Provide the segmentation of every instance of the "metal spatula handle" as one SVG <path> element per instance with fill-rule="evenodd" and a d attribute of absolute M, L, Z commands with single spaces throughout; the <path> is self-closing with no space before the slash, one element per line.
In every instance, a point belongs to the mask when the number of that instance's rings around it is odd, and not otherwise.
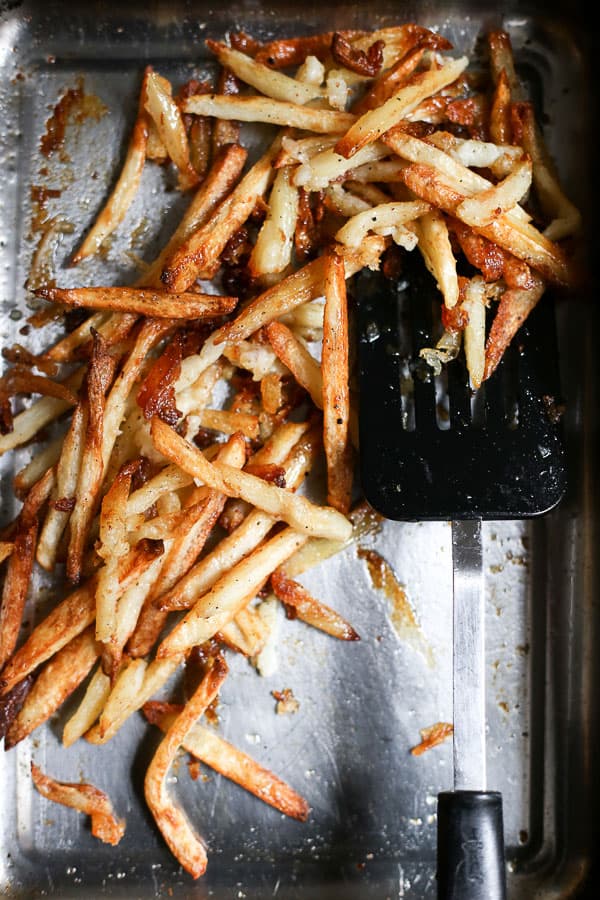
<path fill-rule="evenodd" d="M 452 522 L 453 578 L 453 721 L 454 791 L 441 793 L 438 797 L 437 871 L 439 900 L 504 900 L 506 893 L 502 800 L 500 793 L 486 791 L 485 629 L 485 611 L 482 557 L 481 522 L 477 519 Z"/>

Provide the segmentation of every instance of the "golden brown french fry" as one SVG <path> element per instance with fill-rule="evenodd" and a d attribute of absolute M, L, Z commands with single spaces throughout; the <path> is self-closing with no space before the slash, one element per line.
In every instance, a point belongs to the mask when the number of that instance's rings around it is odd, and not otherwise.
<path fill-rule="evenodd" d="M 350 509 L 353 481 L 353 460 L 349 429 L 350 411 L 348 318 L 344 264 L 343 259 L 333 249 L 325 255 L 325 303 L 323 327 L 322 368 L 323 439 L 327 469 L 327 499 L 329 504 L 346 515 Z"/>
<path fill-rule="evenodd" d="M 19 712 L 9 728 L 5 738 L 5 749 L 10 749 L 30 734 L 53 714 L 86 678 L 98 657 L 99 649 L 94 638 L 94 627 L 88 627 L 85 631 L 70 641 L 47 662 L 36 679 Z"/>
<path fill-rule="evenodd" d="M 125 833 L 125 821 L 116 818 L 112 805 L 106 793 L 90 784 L 84 783 L 67 783 L 57 781 L 44 774 L 32 761 L 31 766 L 32 779 L 37 790 L 48 799 L 79 811 L 91 817 L 91 830 L 93 835 L 105 843 L 115 846 L 119 843 Z"/>
<path fill-rule="evenodd" d="M 257 200 L 265 194 L 274 177 L 272 162 L 279 148 L 279 139 L 276 139 L 268 150 L 252 167 L 228 196 L 222 201 L 209 220 L 193 232 L 165 262 L 161 279 L 169 291 L 175 293 L 188 290 L 202 272 L 211 271 L 217 266 L 220 255 L 229 239 L 245 222 L 255 207 Z"/>
<path fill-rule="evenodd" d="M 118 574 L 119 564 L 130 550 L 127 532 L 126 505 L 130 490 L 133 472 L 133 467 L 125 465 L 119 472 L 102 500 L 99 525 L 99 539 L 97 551 L 104 563 L 98 573 L 95 592 L 96 614 L 95 633 L 97 641 L 107 644 L 115 640 L 117 625 L 117 607 L 119 592 Z"/>
<path fill-rule="evenodd" d="M 17 649 L 0 674 L 0 695 L 5 695 L 19 682 L 93 623 L 95 618 L 95 590 L 96 578 L 92 577 L 89 581 L 70 594 L 54 607 L 46 617 L 35 628 L 23 645 Z M 147 567 L 149 558 L 154 558 L 163 552 L 161 544 L 142 542 L 142 545 L 133 549 L 123 562 L 119 572 L 120 588 L 124 591 L 139 579 L 140 575 Z"/>
<path fill-rule="evenodd" d="M 293 615 L 310 625 L 339 639 L 347 641 L 354 641 L 361 639 L 353 627 L 338 613 L 311 595 L 309 591 L 300 584 L 287 576 L 282 569 L 277 569 L 271 576 L 271 586 L 275 595 L 287 608 L 291 608 Z"/>
<path fill-rule="evenodd" d="M 490 118 L 489 129 L 492 140 L 497 144 L 509 144 L 512 140 L 511 113 L 511 105 L 512 101 L 508 76 L 504 68 L 499 72 L 495 87 L 490 112 Z"/>
<path fill-rule="evenodd" d="M 17 519 L 16 530 L 13 542 L 14 549 L 9 558 L 5 574 L 0 604 L 0 671 L 10 657 L 17 643 L 35 558 L 35 550 L 39 525 L 39 517 L 41 508 L 48 498 L 54 481 L 54 470 L 50 468 L 30 490 Z"/>
<path fill-rule="evenodd" d="M 205 408 L 198 413 L 198 421 L 202 427 L 228 434 L 241 433 L 250 440 L 258 440 L 260 425 L 258 416 L 246 413 L 240 413 L 229 410 Z"/>
<path fill-rule="evenodd" d="M 545 283 L 539 278 L 537 282 L 532 288 L 523 290 L 515 289 L 506 290 L 502 296 L 491 325 L 485 348 L 485 365 L 483 380 L 489 378 L 496 368 L 504 352 L 521 325 L 540 299 L 545 289 Z"/>
<path fill-rule="evenodd" d="M 185 814 L 170 798 L 166 786 L 167 775 L 180 746 L 199 718 L 217 695 L 228 673 L 227 665 L 222 657 L 218 657 L 187 704 L 167 731 L 146 772 L 144 783 L 144 795 L 151 812 L 168 846 L 183 867 L 192 877 L 197 878 L 206 871 L 207 855 L 203 844 L 193 830 Z"/>
<path fill-rule="evenodd" d="M 484 191 L 462 201 L 454 213 L 462 221 L 472 226 L 488 225 L 496 218 L 515 207 L 525 196 L 529 190 L 532 179 L 532 168 L 531 159 L 527 157 L 516 163 L 511 172 L 500 182 Z"/>
<path fill-rule="evenodd" d="M 277 356 L 292 373 L 298 382 L 310 395 L 317 408 L 322 408 L 323 402 L 323 389 L 321 367 L 305 345 L 287 326 L 280 322 L 275 321 L 266 326 L 265 332 Z"/>
<path fill-rule="evenodd" d="M 149 289 L 124 287 L 100 287 L 63 289 L 51 287 L 42 287 L 37 290 L 36 294 L 50 301 L 60 303 L 78 308 L 105 309 L 159 318 L 205 319 L 216 318 L 229 313 L 235 308 L 238 298 L 192 292 L 174 293 L 158 288 Z"/>
<path fill-rule="evenodd" d="M 216 156 L 207 174 L 174 233 L 139 281 L 143 285 L 158 288 L 161 284 L 161 275 L 167 261 L 192 234 L 206 224 L 218 206 L 232 190 L 242 171 L 247 158 L 247 152 L 240 144 L 227 144 Z"/>
<path fill-rule="evenodd" d="M 11 555 L 15 547 L 14 542 L 8 542 L 2 541 L 0 544 L 0 563 L 4 561 L 7 557 Z"/>
<path fill-rule="evenodd" d="M 194 725 L 182 742 L 183 749 L 225 777 L 233 781 L 265 802 L 286 815 L 305 822 L 310 810 L 306 801 L 286 783 L 242 751 L 219 736 L 216 732 L 201 725 Z M 163 731 L 167 731 L 180 709 L 158 701 L 149 701 L 143 708 L 144 714 L 151 723 L 156 725 Z"/>
<path fill-rule="evenodd" d="M 182 104 L 185 112 L 195 114 L 255 123 L 260 122 L 273 125 L 285 126 L 318 133 L 345 132 L 354 122 L 356 117 L 352 114 L 335 110 L 319 109 L 259 96 L 243 97 L 235 97 L 213 94 L 191 96 Z"/>
<path fill-rule="evenodd" d="M 74 265 L 97 252 L 106 238 L 115 231 L 123 220 L 138 190 L 145 161 L 148 136 L 148 121 L 145 109 L 147 82 L 152 69 L 147 66 L 142 83 L 137 114 L 121 173 L 107 201 L 84 240 L 71 259 L 71 264 Z"/>

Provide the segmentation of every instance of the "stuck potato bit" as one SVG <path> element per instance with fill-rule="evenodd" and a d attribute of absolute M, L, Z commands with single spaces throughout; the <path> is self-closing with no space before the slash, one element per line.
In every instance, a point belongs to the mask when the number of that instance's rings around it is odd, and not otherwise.
<path fill-rule="evenodd" d="M 106 793 L 91 784 L 85 783 L 80 784 L 60 782 L 44 774 L 39 767 L 32 762 L 31 767 L 32 779 L 37 790 L 46 798 L 84 813 L 91 817 L 91 833 L 105 843 L 117 845 L 123 837 L 125 830 L 125 821 L 116 817 L 109 798 Z"/>
<path fill-rule="evenodd" d="M 291 688 L 286 688 L 281 691 L 273 690 L 272 695 L 276 701 L 276 711 L 278 715 L 295 714 L 300 709 L 300 703 L 294 696 Z"/>

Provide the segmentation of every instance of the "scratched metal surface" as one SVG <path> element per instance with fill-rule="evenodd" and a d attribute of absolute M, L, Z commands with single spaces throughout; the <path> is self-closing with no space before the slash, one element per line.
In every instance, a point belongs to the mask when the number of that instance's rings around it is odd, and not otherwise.
<path fill-rule="evenodd" d="M 176 769 L 170 786 L 208 843 L 209 865 L 206 876 L 193 884 L 172 859 L 144 806 L 140 786 L 158 736 L 134 716 L 106 748 L 79 743 L 65 751 L 58 740 L 66 712 L 0 759 L 0 888 L 2 896 L 247 898 L 433 898 L 436 793 L 452 785 L 450 741 L 417 758 L 409 754 L 423 727 L 451 719 L 451 592 L 449 525 L 387 523 L 359 544 L 377 550 L 393 569 L 419 625 L 398 634 L 388 598 L 374 586 L 355 545 L 300 579 L 353 623 L 363 640 L 346 645 L 281 616 L 276 671 L 263 678 L 244 660 L 235 658 L 219 704 L 219 732 L 285 778 L 307 798 L 313 810 L 306 825 L 290 821 L 208 770 L 194 783 L 183 763 Z M 250 0 L 220 10 L 176 1 L 151 4 L 0 3 L 0 280 L 4 342 L 45 343 L 50 333 L 21 335 L 30 300 L 23 286 L 40 233 L 31 234 L 31 184 L 59 187 L 62 196 L 48 202 L 48 216 L 61 215 L 75 230 L 64 234 L 52 262 L 61 284 L 121 282 L 137 274 L 134 255 L 150 260 L 181 214 L 181 202 L 161 169 L 148 167 L 141 191 L 104 257 L 73 272 L 63 267 L 71 249 L 102 203 L 127 138 L 143 64 L 149 62 L 177 83 L 206 69 L 201 39 L 239 26 L 262 37 L 329 28 L 367 26 L 416 18 L 443 31 L 460 51 L 473 51 L 482 26 L 501 23 L 510 29 L 520 66 L 542 96 L 549 142 L 571 197 L 586 208 L 586 100 L 582 58 L 568 28 L 538 16 L 534 7 L 494 18 L 478 5 L 404 4 L 279 4 L 276 12 Z M 592 479 L 597 386 L 588 316 L 595 314 L 576 297 L 559 308 L 572 488 L 562 507 L 541 522 L 486 523 L 484 533 L 487 621 L 489 786 L 504 793 L 511 898 L 570 897 L 583 885 L 590 859 L 592 780 L 589 755 L 595 736 L 593 643 L 598 629 L 594 602 L 597 586 L 592 550 L 597 514 Z M 108 791 L 127 824 L 126 836 L 114 850 L 93 839 L 82 816 L 39 798 L 28 777 L 31 758 L 58 779 L 87 778 Z M 67 132 L 64 159 L 40 157 L 40 138 L 52 106 L 79 79 L 106 107 L 105 114 Z M 276 716 L 271 691 L 290 686 L 301 705 L 295 716 Z M 26 620 L 38 621 L 55 588 L 38 577 Z M 11 516 L 10 475 L 32 452 L 24 449 L 15 461 L 2 460 L 4 522 Z"/>

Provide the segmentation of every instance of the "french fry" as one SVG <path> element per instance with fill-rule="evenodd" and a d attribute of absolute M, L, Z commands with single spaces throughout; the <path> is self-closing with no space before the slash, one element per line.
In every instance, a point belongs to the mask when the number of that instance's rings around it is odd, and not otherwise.
<path fill-rule="evenodd" d="M 111 802 L 105 793 L 91 784 L 83 783 L 71 783 L 59 782 L 46 775 L 32 761 L 31 770 L 33 782 L 37 790 L 46 798 L 79 811 L 91 817 L 91 830 L 93 835 L 105 843 L 115 846 L 119 843 L 125 833 L 125 822 L 116 818 Z"/>
<path fill-rule="evenodd" d="M 367 144 L 377 140 L 386 132 L 411 112 L 424 100 L 446 87 L 458 78 L 468 64 L 468 57 L 461 57 L 453 60 L 448 59 L 442 67 L 414 75 L 409 84 L 403 86 L 380 106 L 364 113 L 348 130 L 335 146 L 335 152 L 347 159 L 353 156 Z"/>
<path fill-rule="evenodd" d="M 50 301 L 60 303 L 78 308 L 105 309 L 158 318 L 178 319 L 176 318 L 190 319 L 217 318 L 231 312 L 235 307 L 238 298 L 192 292 L 174 293 L 155 288 L 151 290 L 142 288 L 116 287 L 112 288 L 104 287 L 65 289 L 50 287 L 42 287 L 37 290 L 36 294 Z"/>
<path fill-rule="evenodd" d="M 295 103 L 257 96 L 245 97 L 230 97 L 225 95 L 207 94 L 192 96 L 182 103 L 184 112 L 227 119 L 234 119 L 246 122 L 261 122 L 266 124 L 297 128 L 303 130 L 327 134 L 331 132 L 345 132 L 356 121 L 353 114 L 336 110 L 320 109 L 305 106 Z"/>
<path fill-rule="evenodd" d="M 195 186 L 198 182 L 198 176 L 190 163 L 189 145 L 180 110 L 172 95 L 171 85 L 168 81 L 153 71 L 149 71 L 146 78 L 144 108 L 153 121 L 161 141 L 168 155 L 178 170 L 178 185 L 181 190 L 187 190 Z"/>
<path fill-rule="evenodd" d="M 15 495 L 20 498 L 24 497 L 37 481 L 45 474 L 48 469 L 55 467 L 59 459 L 64 439 L 63 435 L 59 435 L 58 437 L 51 441 L 37 453 L 36 453 L 26 465 L 16 473 L 13 482 L 13 487 Z"/>
<path fill-rule="evenodd" d="M 62 737 L 63 746 L 69 747 L 94 725 L 105 704 L 110 692 L 110 679 L 102 670 L 101 666 L 98 666 L 91 678 L 84 695 L 77 709 L 65 724 Z"/>
<path fill-rule="evenodd" d="M 282 272 L 291 264 L 293 241 L 298 213 L 298 189 L 292 182 L 291 167 L 287 166 L 278 169 L 273 183 L 269 199 L 269 208 L 267 216 L 260 230 L 249 260 L 250 273 L 255 277 L 262 275 Z"/>
<path fill-rule="evenodd" d="M 94 636 L 94 629 L 90 627 L 68 643 L 47 662 L 37 677 L 18 714 L 9 728 L 5 738 L 5 749 L 10 749 L 30 734 L 53 714 L 86 678 L 97 659 L 99 651 Z"/>
<path fill-rule="evenodd" d="M 152 436 L 157 449 L 209 486 L 230 496 L 236 496 L 285 521 L 302 534 L 311 534 L 343 540 L 351 533 L 351 525 L 344 516 L 332 508 L 316 506 L 303 496 L 292 494 L 249 474 L 218 462 L 210 463 L 199 451 L 177 435 L 171 428 L 155 418 L 152 423 Z"/>
<path fill-rule="evenodd" d="M 2 541 L 0 544 L 0 563 L 4 561 L 5 559 L 11 555 L 15 548 L 15 544 L 12 542 L 8 542 Z"/>
<path fill-rule="evenodd" d="M 247 55 L 220 42 L 208 39 L 206 43 L 211 52 L 217 57 L 222 65 L 230 70 L 239 78 L 247 84 L 253 87 L 262 94 L 273 99 L 301 105 L 308 103 L 312 100 L 323 98 L 324 93 L 321 88 L 310 83 L 299 81 L 267 66 Z"/>
<path fill-rule="evenodd" d="M 491 224 L 495 218 L 510 210 L 518 204 L 528 192 L 532 179 L 532 168 L 531 159 L 526 158 L 515 165 L 513 169 L 503 181 L 472 197 L 463 200 L 456 209 L 455 214 L 462 221 L 472 226 L 482 226 Z"/>
<path fill-rule="evenodd" d="M 29 491 L 17 520 L 12 552 L 7 563 L 0 603 L 0 671 L 11 655 L 17 643 L 34 563 L 40 510 L 50 494 L 54 478 L 54 472 L 51 468 Z"/>
<path fill-rule="evenodd" d="M 126 155 L 120 175 L 107 201 L 81 245 L 71 257 L 71 264 L 76 265 L 84 259 L 98 252 L 101 246 L 108 236 L 116 230 L 123 220 L 138 190 L 145 162 L 148 137 L 148 121 L 145 109 L 147 84 L 152 68 L 147 67 L 143 78 L 140 94 L 137 117 L 134 124 Z"/>
<path fill-rule="evenodd" d="M 271 576 L 271 584 L 274 594 L 287 608 L 291 608 L 293 615 L 310 625 L 341 640 L 350 641 L 361 640 L 355 630 L 341 615 L 312 596 L 309 591 L 297 582 L 287 576 L 281 569 L 277 569 Z"/>
<path fill-rule="evenodd" d="M 98 554 L 104 562 L 98 573 L 95 593 L 96 611 L 95 636 L 96 640 L 105 644 L 115 640 L 117 623 L 118 581 L 117 575 L 120 561 L 129 551 L 130 547 L 127 534 L 126 505 L 130 490 L 133 472 L 132 467 L 125 465 L 119 472 L 103 498 L 100 516 Z"/>
<path fill-rule="evenodd" d="M 279 811 L 286 815 L 305 822 L 310 810 L 306 801 L 286 783 L 242 751 L 222 738 L 215 732 L 201 725 L 194 725 L 180 745 L 190 754 L 220 774 L 239 785 Z M 158 726 L 162 731 L 166 731 L 175 719 L 178 709 L 157 701 L 151 701 L 145 704 L 143 711 L 149 722 Z"/>
<path fill-rule="evenodd" d="M 19 682 L 93 623 L 95 618 L 95 601 L 94 597 L 96 578 L 91 579 L 66 597 L 52 609 L 46 617 L 39 623 L 25 642 L 9 659 L 0 675 L 0 696 L 5 695 Z M 124 591 L 137 580 L 148 564 L 148 559 L 153 558 L 162 553 L 162 547 L 155 544 L 146 544 L 133 549 L 123 562 L 119 572 L 120 589 Z"/>
<path fill-rule="evenodd" d="M 200 599 L 159 645 L 156 659 L 177 658 L 189 648 L 210 639 L 240 612 L 256 594 L 271 573 L 307 540 L 307 536 L 299 534 L 289 527 L 267 541 L 220 578 L 209 592 Z"/>
<path fill-rule="evenodd" d="M 322 381 L 323 439 L 327 470 L 327 500 L 330 505 L 346 515 L 350 508 L 353 479 L 353 461 L 349 430 L 350 411 L 348 318 L 344 264 L 343 259 L 333 251 L 329 251 L 325 258 L 325 299 L 322 353 Z"/>
<path fill-rule="evenodd" d="M 213 268 L 218 263 L 218 259 L 227 241 L 244 223 L 253 210 L 258 199 L 264 195 L 273 180 L 272 161 L 280 146 L 277 139 L 271 147 L 252 167 L 233 190 L 220 204 L 211 218 L 193 232 L 165 262 L 161 277 L 163 283 L 169 291 L 175 293 L 188 290 L 202 272 Z"/>
<path fill-rule="evenodd" d="M 166 733 L 147 770 L 144 781 L 144 795 L 151 812 L 171 851 L 188 873 L 197 878 L 204 873 L 207 863 L 207 855 L 203 844 L 192 829 L 187 818 L 180 808 L 173 803 L 166 788 L 167 775 L 180 746 L 196 722 L 216 696 L 228 673 L 228 669 L 223 657 L 217 659 L 191 698 Z"/>
<path fill-rule="evenodd" d="M 292 373 L 298 382 L 310 395 L 317 408 L 322 408 L 323 402 L 322 395 L 323 385 L 320 365 L 300 339 L 283 323 L 275 321 L 266 326 L 265 332 L 277 356 Z"/>
<path fill-rule="evenodd" d="M 352 216 L 336 234 L 336 241 L 354 249 L 358 248 L 370 232 L 376 232 L 380 234 L 391 233 L 399 226 L 417 219 L 430 210 L 429 204 L 417 201 L 409 202 L 397 202 L 393 201 L 369 208 Z"/>
<path fill-rule="evenodd" d="M 495 370 L 504 352 L 521 325 L 541 298 L 545 288 L 544 282 L 539 278 L 537 282 L 532 288 L 527 290 L 511 289 L 505 291 L 501 298 L 487 338 L 485 350 L 485 364 L 483 380 L 487 380 Z"/>
<path fill-rule="evenodd" d="M 485 364 L 486 310 L 483 279 L 479 276 L 475 276 L 468 281 L 462 306 L 468 314 L 468 320 L 464 330 L 464 342 L 467 370 L 469 374 L 472 387 L 478 389 L 483 381 Z"/>
<path fill-rule="evenodd" d="M 438 286 L 443 296 L 445 306 L 450 310 L 458 303 L 459 289 L 455 258 L 452 248 L 445 218 L 437 209 L 432 208 L 423 215 L 416 224 L 416 232 L 418 236 L 418 247 L 423 257 L 428 269 L 436 280 Z"/>

